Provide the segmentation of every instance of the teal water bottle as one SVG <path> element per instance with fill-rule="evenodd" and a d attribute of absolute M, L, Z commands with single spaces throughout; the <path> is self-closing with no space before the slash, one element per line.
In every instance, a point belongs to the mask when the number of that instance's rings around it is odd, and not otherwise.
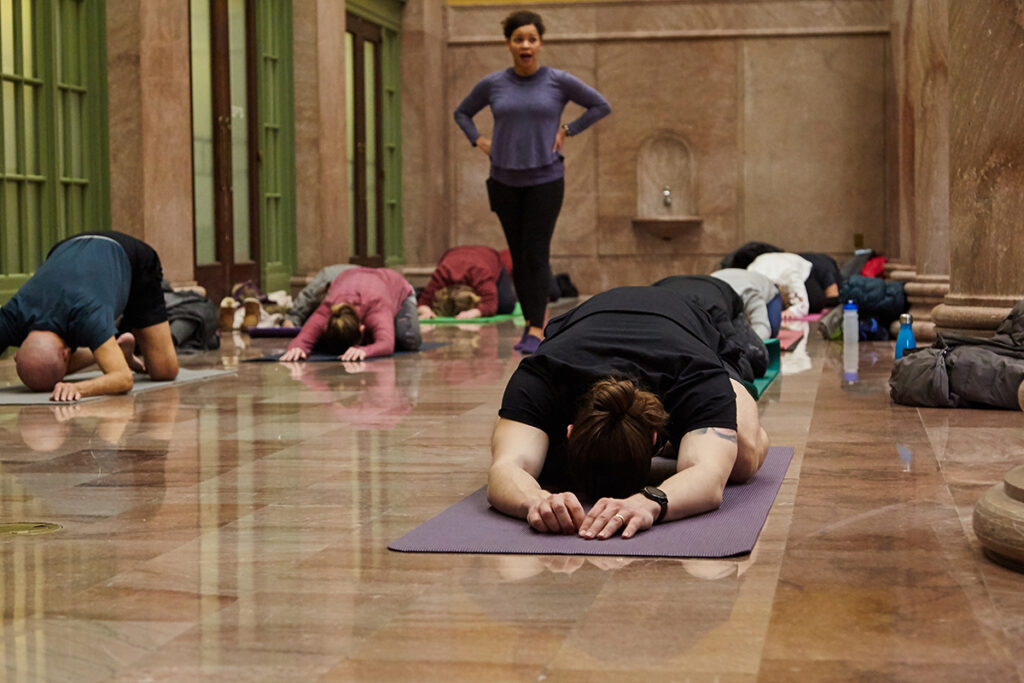
<path fill-rule="evenodd" d="M 895 347 L 895 359 L 902 358 L 906 350 L 916 348 L 916 341 L 912 330 L 913 320 L 912 314 L 904 313 L 899 317 L 900 326 Z"/>

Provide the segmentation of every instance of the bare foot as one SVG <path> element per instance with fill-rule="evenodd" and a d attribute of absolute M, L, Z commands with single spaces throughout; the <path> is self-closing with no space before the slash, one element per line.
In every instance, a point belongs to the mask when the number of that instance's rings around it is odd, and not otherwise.
<path fill-rule="evenodd" d="M 135 354 L 135 339 L 133 333 L 124 333 L 116 340 L 123 353 L 130 369 L 135 372 L 146 373 L 144 360 Z"/>

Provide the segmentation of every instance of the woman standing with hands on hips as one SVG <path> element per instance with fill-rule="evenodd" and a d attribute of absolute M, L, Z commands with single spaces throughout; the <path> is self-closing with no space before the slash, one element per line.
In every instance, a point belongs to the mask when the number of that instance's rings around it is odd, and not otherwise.
<path fill-rule="evenodd" d="M 454 118 L 471 143 L 490 156 L 491 166 L 487 186 L 491 210 L 498 214 L 513 260 L 513 281 L 527 326 L 515 349 L 527 354 L 535 352 L 542 339 L 550 272 L 549 257 L 551 240 L 564 195 L 564 169 L 562 149 L 566 137 L 577 135 L 611 111 L 607 102 L 596 90 L 564 71 L 540 65 L 539 60 L 545 28 L 540 15 L 529 11 L 515 11 L 504 20 L 503 27 L 507 46 L 513 58 L 513 67 L 489 75 L 480 81 L 456 109 Z M 480 135 L 471 119 L 486 106 L 490 106 L 494 120 L 493 138 Z M 561 123 L 561 114 L 569 100 L 587 109 L 574 121 Z"/>

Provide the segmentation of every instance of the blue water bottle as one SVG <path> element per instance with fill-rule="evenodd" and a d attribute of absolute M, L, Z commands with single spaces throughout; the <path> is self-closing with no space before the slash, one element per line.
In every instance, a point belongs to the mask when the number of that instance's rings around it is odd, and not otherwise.
<path fill-rule="evenodd" d="M 916 348 L 916 341 L 912 330 L 913 320 L 912 314 L 904 313 L 899 317 L 900 326 L 895 347 L 895 359 L 899 359 L 903 357 L 905 350 Z"/>

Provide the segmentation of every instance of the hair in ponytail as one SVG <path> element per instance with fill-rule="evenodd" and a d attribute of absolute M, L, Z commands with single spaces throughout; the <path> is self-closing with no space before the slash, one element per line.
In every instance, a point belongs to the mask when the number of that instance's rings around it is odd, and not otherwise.
<path fill-rule="evenodd" d="M 653 393 L 641 389 L 632 380 L 608 378 L 598 381 L 584 395 L 567 443 L 567 456 L 569 472 L 580 494 L 592 501 L 603 496 L 623 498 L 638 492 L 647 482 L 650 471 L 653 449 L 652 436 L 663 431 L 668 421 L 668 416 L 659 399 Z"/>
<path fill-rule="evenodd" d="M 473 289 L 467 285 L 461 284 L 441 288 L 436 292 L 432 308 L 435 314 L 442 317 L 455 317 L 458 313 L 475 308 L 479 305 L 481 299 Z"/>
<path fill-rule="evenodd" d="M 360 319 L 355 309 L 349 303 L 339 303 L 332 306 L 331 313 L 327 326 L 318 343 L 329 353 L 342 353 L 351 346 L 358 343 L 361 338 Z"/>

